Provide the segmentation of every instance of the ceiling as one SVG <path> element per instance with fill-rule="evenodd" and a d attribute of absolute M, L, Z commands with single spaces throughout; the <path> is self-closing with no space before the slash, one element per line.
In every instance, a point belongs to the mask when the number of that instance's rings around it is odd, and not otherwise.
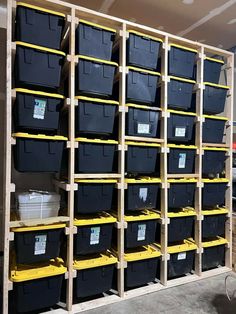
<path fill-rule="evenodd" d="M 222 48 L 228 49 L 236 45 L 236 0 L 127 0 L 63 0 L 69 2 L 111 15 L 156 28 L 194 40 L 202 42 Z"/>

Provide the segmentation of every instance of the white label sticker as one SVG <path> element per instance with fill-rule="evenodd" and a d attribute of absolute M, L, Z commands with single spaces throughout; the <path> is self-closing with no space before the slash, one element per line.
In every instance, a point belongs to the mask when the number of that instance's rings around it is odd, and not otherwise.
<path fill-rule="evenodd" d="M 181 128 L 176 127 L 175 130 L 175 136 L 178 137 L 185 137 L 186 133 L 186 128 L 185 127 Z"/>
<path fill-rule="evenodd" d="M 36 235 L 35 238 L 35 242 L 34 255 L 42 255 L 46 253 L 46 247 L 47 239 L 47 235 Z"/>
<path fill-rule="evenodd" d="M 144 124 L 138 123 L 138 131 L 137 129 L 138 134 L 149 134 L 150 132 L 150 125 L 148 124 Z"/>
<path fill-rule="evenodd" d="M 179 153 L 179 159 L 178 168 L 181 169 L 185 168 L 186 164 L 186 153 Z"/>
<path fill-rule="evenodd" d="M 93 227 L 91 228 L 90 239 L 90 245 L 94 245 L 99 244 L 100 234 L 100 227 Z"/>
<path fill-rule="evenodd" d="M 186 252 L 180 252 L 182 253 L 178 253 L 177 260 L 185 260 L 186 258 Z"/>
<path fill-rule="evenodd" d="M 34 104 L 35 102 L 34 107 L 33 118 L 35 119 L 39 119 L 43 120 L 45 118 L 46 104 L 47 104 L 46 100 L 35 99 Z"/>
<path fill-rule="evenodd" d="M 138 227 L 138 232 L 137 241 L 141 241 L 145 240 L 146 232 L 146 224 L 139 224 Z"/>
<path fill-rule="evenodd" d="M 148 188 L 140 188 L 139 191 L 139 198 L 144 202 L 146 202 L 147 198 L 148 190 Z"/>

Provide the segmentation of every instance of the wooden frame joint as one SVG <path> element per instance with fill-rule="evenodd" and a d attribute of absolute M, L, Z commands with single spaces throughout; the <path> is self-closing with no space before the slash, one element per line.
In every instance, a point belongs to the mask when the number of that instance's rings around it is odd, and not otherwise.
<path fill-rule="evenodd" d="M 124 183 L 118 182 L 116 184 L 116 188 L 120 190 L 123 189 L 127 189 L 127 183 L 123 182 Z"/>
<path fill-rule="evenodd" d="M 118 261 L 116 265 L 117 270 L 118 269 L 127 268 L 127 261 L 121 261 L 123 262 L 119 261 Z"/>
<path fill-rule="evenodd" d="M 16 185 L 13 183 L 11 183 L 10 186 L 10 192 L 13 193 L 16 191 Z"/>
<path fill-rule="evenodd" d="M 12 241 L 10 242 L 14 241 L 14 232 L 9 232 L 9 241 Z"/>
<path fill-rule="evenodd" d="M 115 225 L 116 229 L 127 229 L 128 225 L 126 221 L 121 222 L 117 221 L 116 221 Z"/>
<path fill-rule="evenodd" d="M 12 291 L 13 289 L 13 282 L 9 280 L 8 283 L 8 291 Z"/>
<path fill-rule="evenodd" d="M 122 112 L 127 113 L 128 111 L 128 106 L 119 106 L 118 108 L 119 108 L 118 110 L 120 113 L 124 113 Z"/>
<path fill-rule="evenodd" d="M 11 145 L 16 145 L 16 138 L 11 137 Z"/>

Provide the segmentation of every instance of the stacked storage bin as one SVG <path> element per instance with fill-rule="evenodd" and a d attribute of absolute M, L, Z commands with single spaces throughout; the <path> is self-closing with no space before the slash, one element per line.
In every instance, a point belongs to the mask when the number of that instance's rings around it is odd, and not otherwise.
<path fill-rule="evenodd" d="M 119 102 L 112 99 L 114 78 L 118 64 L 111 61 L 112 51 L 116 30 L 80 19 L 76 32 L 76 54 L 78 54 L 79 62 L 76 68 L 75 88 L 78 102 L 75 113 L 75 134 L 78 145 L 75 156 L 75 173 L 80 174 L 86 178 L 86 174 L 104 174 L 104 179 L 75 179 L 78 188 L 75 192 L 74 215 L 75 215 L 74 224 L 77 228 L 77 233 L 74 237 L 74 269 L 78 271 L 75 280 L 75 297 L 83 298 L 101 294 L 111 289 L 117 258 L 111 253 L 113 228 L 116 218 L 109 213 L 113 210 L 117 210 L 116 205 L 117 200 L 116 191 L 117 180 L 107 178 L 107 174 L 117 173 L 117 163 L 116 152 L 118 143 L 115 125 L 115 117 L 117 113 Z"/>
<path fill-rule="evenodd" d="M 167 103 L 169 115 L 167 126 L 168 155 L 167 162 L 167 169 L 169 177 L 177 175 L 179 179 L 168 179 L 168 216 L 169 220 L 168 229 L 168 250 L 170 254 L 170 259 L 168 262 L 168 279 L 184 275 L 191 272 L 194 268 L 194 260 L 196 245 L 188 239 L 192 239 L 194 235 L 194 223 L 196 214 L 194 209 L 195 203 L 195 193 L 197 180 L 185 178 L 191 174 L 194 178 L 195 170 L 195 160 L 197 147 L 195 145 L 195 124 L 196 116 L 195 109 L 192 105 L 192 102 L 195 80 L 193 80 L 196 55 L 197 51 L 191 48 L 185 47 L 175 44 L 170 44 L 170 48 L 168 58 L 168 76 L 169 74 Z M 160 244 L 160 227 L 157 231 L 157 240 Z"/>
<path fill-rule="evenodd" d="M 127 223 L 127 228 L 125 231 L 125 259 L 128 263 L 125 272 L 125 286 L 127 289 L 147 284 L 149 282 L 154 281 L 157 276 L 157 270 L 159 266 L 160 252 L 153 249 L 150 245 L 154 243 L 157 224 L 160 217 L 159 213 L 152 211 L 160 208 L 160 201 L 160 145 L 156 139 L 160 138 L 160 110 L 158 102 L 159 93 L 158 89 L 158 85 L 160 78 L 160 74 L 157 70 L 159 54 L 162 46 L 162 40 L 133 30 L 128 31 L 129 36 L 127 40 L 127 64 L 126 93 L 126 104 L 127 108 L 126 119 L 126 143 L 127 147 L 125 171 L 127 175 L 126 181 L 127 187 L 125 194 L 125 220 Z M 144 140 L 148 137 L 148 141 Z"/>
<path fill-rule="evenodd" d="M 225 196 L 228 180 L 224 178 L 225 170 L 225 162 L 228 156 L 228 149 L 220 147 L 224 142 L 224 136 L 227 120 L 224 116 L 225 108 L 228 86 L 219 85 L 220 72 L 224 61 L 207 57 L 204 62 L 204 83 L 205 87 L 203 97 L 203 137 L 202 142 L 204 143 L 202 161 L 203 190 L 202 191 L 202 213 L 204 218 L 202 222 L 202 238 L 203 244 L 202 269 L 207 270 L 225 264 L 225 245 L 227 241 L 225 239 L 225 226 L 228 214 L 228 210 L 225 206 Z"/>
<path fill-rule="evenodd" d="M 61 168 L 62 156 L 67 138 L 58 135 L 59 127 L 60 112 L 63 105 L 64 96 L 57 93 L 61 83 L 61 73 L 65 55 L 60 49 L 65 17 L 64 14 L 20 2 L 17 4 L 16 19 L 16 50 L 14 80 L 16 97 L 13 111 L 14 125 L 14 132 L 12 136 L 17 140 L 14 149 L 14 165 L 16 170 L 20 172 L 59 173 Z M 53 306 L 60 301 L 62 282 L 66 268 L 63 261 L 60 257 L 60 249 L 65 223 L 49 224 L 38 221 L 37 226 L 27 227 L 18 227 L 11 230 L 14 234 L 14 252 L 11 259 L 10 278 L 14 283 L 13 287 L 14 305 L 17 312 L 37 311 L 41 309 Z M 54 193 L 36 193 L 32 192 L 19 195 L 19 200 L 25 199 L 19 205 L 20 218 L 36 218 L 40 219 L 49 217 L 57 215 L 60 203 L 60 196 Z"/>

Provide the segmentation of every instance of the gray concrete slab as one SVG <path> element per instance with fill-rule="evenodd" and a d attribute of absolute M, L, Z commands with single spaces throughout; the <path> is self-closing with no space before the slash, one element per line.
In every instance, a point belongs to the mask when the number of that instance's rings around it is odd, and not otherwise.
<path fill-rule="evenodd" d="M 236 291 L 235 296 L 231 302 L 227 299 L 225 291 L 225 278 L 228 274 L 223 274 L 195 282 L 164 290 L 150 294 L 131 299 L 92 310 L 84 312 L 86 314 L 145 314 L 153 313 L 174 314 L 196 314 L 194 313 L 203 314 L 207 313 L 214 314 L 236 314 Z M 231 294 L 236 290 L 236 274 L 230 273 L 233 277 L 228 279 L 228 289 Z"/>

